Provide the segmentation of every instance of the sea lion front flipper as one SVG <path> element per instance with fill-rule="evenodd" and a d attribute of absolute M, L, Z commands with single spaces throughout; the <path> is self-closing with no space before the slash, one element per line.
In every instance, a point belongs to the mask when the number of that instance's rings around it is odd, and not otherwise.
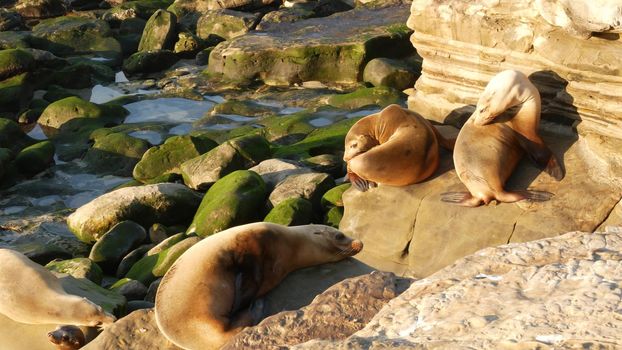
<path fill-rule="evenodd" d="M 542 170 L 558 181 L 564 178 L 565 173 L 564 170 L 554 154 L 546 145 L 537 143 L 528 139 L 520 133 L 516 132 L 516 137 L 522 149 L 527 153 L 531 160 L 535 162 Z"/>
<path fill-rule="evenodd" d="M 350 172 L 346 174 L 348 175 L 347 176 L 350 181 L 355 188 L 362 192 L 364 192 L 371 188 L 376 187 L 378 185 L 374 182 L 369 181 L 363 179 L 354 173 Z"/>
<path fill-rule="evenodd" d="M 470 192 L 446 192 L 441 194 L 441 201 L 458 205 L 470 207 L 476 207 L 482 204 L 482 200 L 472 196 Z"/>

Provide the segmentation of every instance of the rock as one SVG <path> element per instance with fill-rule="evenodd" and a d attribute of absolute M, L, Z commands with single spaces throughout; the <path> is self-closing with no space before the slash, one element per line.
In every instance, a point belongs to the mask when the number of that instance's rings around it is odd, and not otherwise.
<path fill-rule="evenodd" d="M 260 18 L 260 14 L 255 14 L 225 9 L 209 11 L 199 18 L 197 25 L 197 34 L 200 38 L 208 40 L 213 36 L 219 37 L 225 40 L 229 40 L 244 34 L 255 28 Z"/>
<path fill-rule="evenodd" d="M 270 141 L 279 144 L 290 144 L 301 140 L 316 128 L 309 123 L 313 119 L 317 118 L 317 115 L 309 111 L 303 111 L 285 116 L 275 115 L 263 118 L 257 122 L 265 127 L 260 132 Z"/>
<path fill-rule="evenodd" d="M 410 283 L 409 279 L 397 278 L 393 273 L 373 271 L 372 273 L 347 279 L 334 285 L 313 299 L 312 303 L 298 310 L 281 312 L 265 319 L 257 326 L 247 328 L 232 338 L 223 349 L 279 348 L 292 346 L 314 339 L 337 340 L 344 339 L 365 326 L 389 301 L 402 293 Z"/>
<path fill-rule="evenodd" d="M 288 226 L 305 225 L 313 222 L 314 213 L 312 204 L 309 200 L 302 198 L 290 198 L 281 202 L 272 209 L 264 219 L 263 221 L 275 223 Z"/>
<path fill-rule="evenodd" d="M 123 133 L 110 133 L 108 135 L 96 138 L 93 146 L 89 149 L 84 158 L 89 170 L 101 174 L 110 174 L 120 176 L 131 176 L 133 170 L 142 157 L 151 146 L 148 142 L 142 139 L 133 137 Z"/>
<path fill-rule="evenodd" d="M 52 164 L 54 163 L 54 158 L 55 148 L 53 143 L 49 141 L 43 141 L 27 147 L 20 151 L 15 158 L 15 163 L 20 172 L 28 176 L 32 176 L 48 168 Z"/>
<path fill-rule="evenodd" d="M 55 102 L 46 107 L 38 121 L 39 124 L 46 127 L 57 129 L 61 129 L 62 126 L 68 123 L 79 123 L 86 119 L 102 119 L 108 122 L 121 122 L 129 112 L 124 108 L 117 105 L 105 104 L 99 105 L 83 100 L 79 97 L 71 96 Z"/>
<path fill-rule="evenodd" d="M 272 115 L 278 112 L 278 108 L 273 107 L 260 104 L 252 100 L 244 100 L 230 99 L 226 101 L 218 104 L 210 111 L 210 116 L 222 114 L 229 115 L 235 115 L 251 117 L 262 117 Z"/>
<path fill-rule="evenodd" d="M 279 159 L 268 159 L 249 169 L 250 170 L 255 172 L 261 176 L 266 185 L 267 189 L 271 192 L 275 187 L 289 176 L 291 175 L 307 173 L 311 172 L 311 170 L 302 166 L 300 163 L 291 160 Z"/>
<path fill-rule="evenodd" d="M 118 278 L 121 278 L 126 275 L 133 265 L 143 257 L 150 249 L 154 247 L 154 244 L 144 244 L 133 250 L 123 257 L 123 258 L 118 265 L 115 276 Z"/>
<path fill-rule="evenodd" d="M 132 220 L 144 227 L 157 222 L 167 225 L 173 225 L 185 222 L 190 219 L 200 204 L 201 196 L 195 192 L 180 184 L 163 183 L 161 184 L 122 188 L 103 195 L 79 208 L 67 218 L 67 223 L 70 229 L 81 241 L 89 243 L 95 241 L 116 224 L 125 220 Z"/>
<path fill-rule="evenodd" d="M 150 284 L 148 290 L 147 294 L 144 299 L 145 301 L 149 301 L 155 303 L 156 293 L 157 295 L 157 290 L 162 280 L 162 278 L 158 278 Z"/>
<path fill-rule="evenodd" d="M 4 80 L 26 72 L 32 71 L 35 66 L 35 61 L 32 55 L 28 51 L 21 49 L 0 50 L 0 80 Z"/>
<path fill-rule="evenodd" d="M 414 1 L 408 26 L 415 31 L 411 41 L 425 62 L 421 77 L 417 81 L 415 94 L 409 97 L 410 108 L 433 120 L 450 122 L 454 114 L 462 112 L 467 116 L 473 111 L 467 106 L 475 104 L 488 81 L 501 70 L 516 69 L 528 75 L 541 92 L 542 98 L 543 120 L 551 120 L 552 129 L 561 125 L 576 126 L 582 135 L 590 131 L 617 138 L 622 136 L 622 118 L 619 113 L 622 89 L 619 89 L 622 64 L 617 58 L 622 52 L 622 39 L 607 32 L 615 27 L 615 19 L 620 17 L 618 2 L 600 1 L 596 4 L 583 1 L 569 2 L 565 1 L 499 2 L 455 0 L 439 0 L 430 2 Z M 568 35 L 568 31 L 578 33 L 596 32 L 589 39 Z M 583 20 L 592 17 L 588 23 Z"/>
<path fill-rule="evenodd" d="M 32 30 L 33 40 L 33 47 L 51 52 L 60 57 L 83 54 L 89 54 L 98 57 L 109 58 L 115 61 L 121 59 L 121 48 L 119 43 L 112 37 L 112 33 L 107 23 L 104 20 L 84 18 L 75 16 L 67 16 L 41 20 Z"/>
<path fill-rule="evenodd" d="M 13 30 L 17 30 L 24 26 L 22 16 L 17 12 L 2 8 L 0 11 L 0 32 Z"/>
<path fill-rule="evenodd" d="M 13 158 L 13 153 L 10 149 L 6 148 L 0 148 L 0 183 L 1 185 L 1 180 L 5 173 L 8 169 L 10 165 L 9 165 Z"/>
<path fill-rule="evenodd" d="M 573 232 L 558 237 L 482 250 L 463 259 L 427 278 L 418 281 L 379 312 L 363 329 L 344 341 L 308 343 L 296 349 L 392 348 L 397 344 L 404 348 L 437 349 L 441 343 L 443 348 L 513 349 L 562 348 L 616 348 L 622 346 L 618 333 L 622 320 L 614 316 L 620 301 L 619 287 L 621 262 L 619 252 L 622 247 L 622 239 L 618 233 L 589 233 Z"/>
<path fill-rule="evenodd" d="M 554 197 L 546 202 L 532 203 L 522 202 L 479 207 L 473 210 L 441 202 L 439 194 L 450 191 L 464 191 L 464 186 L 459 180 L 453 168 L 451 156 L 445 153 L 441 153 L 441 164 L 434 177 L 427 181 L 414 185 L 402 187 L 381 186 L 364 193 L 352 188 L 343 194 L 345 212 L 339 228 L 344 232 L 362 240 L 367 248 L 356 257 L 374 267 L 395 272 L 406 272 L 417 277 L 425 277 L 463 257 L 483 248 L 515 242 L 524 242 L 553 236 L 572 230 L 593 231 L 604 221 L 620 198 L 620 170 L 613 158 L 601 164 L 602 156 L 612 151 L 591 150 L 591 139 L 582 138 L 577 141 L 564 136 L 553 137 L 543 133 L 546 142 L 555 154 L 564 155 L 564 163 L 568 176 L 558 183 L 533 166 L 528 159 L 521 160 L 505 188 L 518 189 L 531 188 L 554 193 Z M 603 142 L 617 148 L 615 139 L 606 138 L 594 140 L 598 144 Z M 584 193 L 598 193 L 598 197 L 588 196 Z M 479 234 L 473 234 L 474 227 Z"/>
<path fill-rule="evenodd" d="M 379 86 L 380 87 L 365 88 L 361 88 L 353 92 L 345 94 L 340 94 L 332 95 L 328 100 L 328 104 L 335 107 L 347 109 L 356 109 L 370 105 L 376 105 L 380 107 L 385 107 L 391 104 L 399 104 L 402 102 L 404 95 L 399 91 L 389 87 Z"/>
<path fill-rule="evenodd" d="M 77 279 L 87 279 L 98 285 L 101 283 L 103 276 L 103 272 L 99 266 L 91 260 L 87 258 L 73 258 L 75 259 L 63 260 L 53 260 L 44 266 L 48 269 L 60 273 L 68 274 Z"/>
<path fill-rule="evenodd" d="M 173 52 L 169 50 L 158 50 L 160 51 L 141 52 L 137 52 L 131 55 L 129 58 L 124 61 L 123 67 L 123 71 L 128 74 L 153 73 L 161 71 L 170 67 L 179 60 L 178 56 Z"/>
<path fill-rule="evenodd" d="M 148 20 L 145 27 L 139 44 L 138 51 L 172 50 L 175 43 L 177 18 L 173 13 L 163 10 L 157 10 Z"/>
<path fill-rule="evenodd" d="M 109 21 L 120 21 L 132 18 L 140 18 L 147 20 L 159 9 L 166 9 L 172 2 L 172 0 L 135 0 L 133 1 L 125 1 L 117 6 L 114 7 L 104 13 L 102 19 Z"/>
<path fill-rule="evenodd" d="M 322 172 L 327 173 L 336 178 L 340 178 L 346 175 L 346 165 L 341 154 L 322 154 L 317 156 L 311 157 L 303 160 L 303 164 L 304 164 L 312 169 L 317 172 Z"/>
<path fill-rule="evenodd" d="M 106 311 L 113 314 L 118 315 L 125 309 L 126 299 L 122 296 L 116 293 L 103 288 L 96 284 L 85 278 L 78 279 L 66 274 L 56 274 L 63 288 L 68 294 L 72 294 L 84 297 L 88 299 L 92 302 L 102 307 Z"/>
<path fill-rule="evenodd" d="M 30 73 L 24 73 L 2 81 L 0 81 L 0 112 L 18 112 L 27 106 L 33 95 L 33 88 Z"/>
<path fill-rule="evenodd" d="M 169 138 L 161 145 L 150 148 L 143 156 L 134 169 L 133 174 L 134 178 L 144 182 L 167 173 L 181 173 L 180 166 L 183 162 L 196 157 L 207 152 L 219 144 L 204 136 L 199 136 L 185 135 L 183 136 L 174 136 Z"/>
<path fill-rule="evenodd" d="M 207 10 L 229 9 L 250 10 L 257 9 L 276 2 L 275 0 L 212 0 L 198 1 L 176 0 L 173 6 L 177 8 L 182 8 L 187 11 L 204 12 Z"/>
<path fill-rule="evenodd" d="M 155 255 L 169 248 L 183 240 L 189 237 L 183 232 L 179 232 L 168 237 L 147 251 L 145 255 L 148 256 Z"/>
<path fill-rule="evenodd" d="M 323 208 L 327 210 L 332 207 L 343 207 L 344 205 L 342 198 L 343 193 L 351 187 L 351 183 L 345 183 L 331 189 L 324 194 L 321 199 L 321 204 Z"/>
<path fill-rule="evenodd" d="M 213 47 L 209 47 L 200 51 L 196 56 L 195 59 L 195 63 L 202 66 L 207 65 L 209 62 L 209 56 L 211 53 L 213 49 Z"/>
<path fill-rule="evenodd" d="M 398 60 L 383 58 L 377 58 L 370 61 L 366 66 L 363 75 L 363 80 L 370 83 L 375 86 L 385 86 L 394 88 L 398 90 L 404 90 L 413 87 L 418 75 L 414 70 L 414 69 L 402 61 Z"/>
<path fill-rule="evenodd" d="M 162 277 L 179 257 L 188 249 L 200 241 L 199 237 L 194 236 L 185 239 L 162 251 L 153 255 L 147 255 L 134 264 L 126 276 L 128 278 L 134 279 L 146 285 L 148 285 L 159 277 Z"/>
<path fill-rule="evenodd" d="M 75 89 L 91 88 L 94 84 L 106 84 L 114 82 L 115 73 L 111 68 L 104 64 L 90 60 L 78 59 L 70 59 L 68 60 L 71 64 L 61 69 L 54 69 L 40 70 L 41 74 L 46 73 L 50 74 L 51 83 L 59 85 L 66 88 Z"/>
<path fill-rule="evenodd" d="M 56 85 L 48 85 L 46 93 L 42 97 L 48 104 L 44 109 L 51 103 L 64 99 L 68 97 L 74 97 L 79 98 L 79 96 L 74 92 L 68 90 L 60 86 Z"/>
<path fill-rule="evenodd" d="M 222 178 L 213 185 L 206 194 L 187 232 L 196 234 L 202 237 L 208 236 L 234 226 L 249 223 L 258 218 L 258 214 L 263 206 L 267 194 L 266 187 L 261 177 L 252 171 L 238 170 Z"/>
<path fill-rule="evenodd" d="M 261 22 L 257 26 L 256 30 L 268 30 L 276 24 L 281 23 L 287 23 L 294 22 L 305 19 L 310 18 L 316 16 L 313 10 L 305 8 L 299 6 L 297 7 L 287 8 L 283 8 L 276 11 L 269 12 L 261 18 Z"/>
<path fill-rule="evenodd" d="M 168 231 L 166 227 L 165 226 L 158 223 L 155 223 L 150 227 L 148 232 L 150 241 L 155 244 L 159 244 L 160 243 L 169 237 Z"/>
<path fill-rule="evenodd" d="M 66 248 L 56 244 L 48 242 L 44 242 L 37 240 L 25 243 L 12 244 L 11 248 L 27 256 L 31 260 L 41 265 L 45 265 L 54 260 L 57 259 L 63 260 L 72 258 L 72 253 Z"/>
<path fill-rule="evenodd" d="M 131 250 L 139 246 L 147 237 L 145 229 L 141 226 L 130 220 L 120 222 L 114 226 L 97 240 L 90 252 L 89 259 L 99 264 L 105 270 L 112 271 L 116 271 L 119 263 L 123 257 L 127 255 Z"/>
<path fill-rule="evenodd" d="M 354 0 L 354 4 L 356 8 L 379 8 L 383 7 L 394 6 L 402 4 L 411 4 L 413 0 Z"/>
<path fill-rule="evenodd" d="M 313 206 L 316 210 L 320 208 L 320 201 L 323 195 L 330 189 L 335 187 L 335 183 L 330 175 L 322 173 L 309 173 L 305 174 L 290 175 L 286 179 L 276 186 L 269 196 L 269 202 L 274 206 L 276 206 L 283 201 L 290 198 L 303 198 L 312 202 Z"/>
<path fill-rule="evenodd" d="M 343 217 L 344 210 L 343 207 L 331 207 L 326 213 L 323 222 L 326 225 L 338 228 Z"/>
<path fill-rule="evenodd" d="M 184 58 L 193 58 L 207 46 L 206 42 L 195 35 L 189 32 L 179 32 L 177 42 L 175 43 L 173 51 L 178 55 Z"/>
<path fill-rule="evenodd" d="M 123 278 L 113 284 L 109 289 L 119 294 L 124 296 L 128 301 L 138 300 L 142 300 L 147 293 L 148 290 L 146 286 L 141 283 L 141 282 L 127 278 Z"/>
<path fill-rule="evenodd" d="M 64 2 L 61 0 L 19 0 L 14 9 L 22 16 L 26 18 L 42 19 L 46 18 L 63 16 L 67 11 Z"/>
<path fill-rule="evenodd" d="M 357 82 L 365 62 L 376 57 L 398 57 L 409 54 L 412 50 L 406 40 L 411 31 L 401 24 L 405 21 L 406 5 L 387 9 L 350 11 L 339 13 L 328 17 L 303 20 L 292 23 L 281 23 L 264 32 L 248 34 L 220 44 L 212 51 L 207 71 L 211 74 L 220 75 L 225 79 L 235 81 L 246 81 L 259 79 L 268 84 L 283 85 L 313 81 L 352 83 Z"/>
<path fill-rule="evenodd" d="M 247 169 L 268 158 L 271 152 L 269 143 L 262 137 L 258 135 L 251 135 L 236 138 L 225 142 L 208 152 L 198 157 L 189 160 L 181 164 L 180 169 L 185 182 L 190 188 L 203 190 L 224 176 L 236 170 Z"/>
<path fill-rule="evenodd" d="M 178 350 L 180 349 L 165 338 L 159 331 L 155 319 L 155 314 L 153 309 L 144 309 L 135 311 L 106 328 L 98 337 L 81 349 L 87 350 L 108 349 L 122 349 L 127 348 L 130 343 L 132 348 L 141 349 Z"/>
<path fill-rule="evenodd" d="M 0 147 L 9 149 L 13 152 L 17 153 L 22 149 L 36 142 L 36 141 L 25 134 L 21 129 L 18 124 L 11 120 L 3 118 L 0 118 Z"/>
<path fill-rule="evenodd" d="M 4 32 L 0 32 L 0 49 L 31 48 L 30 42 L 31 36 L 30 32 L 16 31 L 6 31 Z"/>

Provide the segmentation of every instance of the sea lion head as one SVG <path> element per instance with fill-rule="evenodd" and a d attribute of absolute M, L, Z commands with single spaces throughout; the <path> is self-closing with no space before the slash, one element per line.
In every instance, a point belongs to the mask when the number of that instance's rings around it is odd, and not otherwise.
<path fill-rule="evenodd" d="M 511 108 L 519 105 L 534 97 L 539 92 L 522 72 L 511 70 L 507 70 L 498 74 L 490 80 L 478 101 L 474 115 L 474 123 L 477 125 L 486 125 L 492 123 L 496 117 Z"/>
<path fill-rule="evenodd" d="M 343 160 L 347 162 L 356 156 L 367 151 L 373 147 L 378 145 L 377 141 L 369 135 L 361 134 L 357 134 L 353 132 L 349 132 L 345 139 L 345 146 Z"/>
<path fill-rule="evenodd" d="M 88 321 L 85 325 L 93 327 L 105 327 L 112 324 L 116 321 L 116 317 L 107 312 L 100 306 L 94 303 L 86 298 L 83 298 L 85 302 L 87 302 L 92 306 L 88 315 Z"/>
<path fill-rule="evenodd" d="M 360 252 L 363 248 L 363 242 L 357 239 L 350 238 L 340 231 L 332 227 L 324 225 L 305 225 L 308 227 L 307 232 L 311 235 L 313 240 L 326 251 L 335 256 L 333 261 L 341 260 L 346 257 L 352 256 Z"/>
<path fill-rule="evenodd" d="M 59 326 L 56 330 L 48 333 L 48 339 L 53 343 L 57 345 L 57 349 L 62 350 L 72 350 L 81 348 L 86 342 L 84 334 L 80 328 L 76 326 L 70 325 L 63 326 Z"/>

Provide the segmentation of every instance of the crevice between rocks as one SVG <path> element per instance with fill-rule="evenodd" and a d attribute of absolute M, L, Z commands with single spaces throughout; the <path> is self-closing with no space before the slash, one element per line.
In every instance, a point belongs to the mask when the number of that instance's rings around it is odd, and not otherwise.
<path fill-rule="evenodd" d="M 401 257 L 403 259 L 407 257 L 411 243 L 414 237 L 415 229 L 418 218 L 419 213 L 424 200 L 429 196 L 432 191 L 430 191 L 425 194 L 422 197 L 417 208 L 414 216 L 414 220 L 411 226 L 410 233 L 411 231 L 411 236 L 409 240 L 405 246 L 402 252 Z"/>
<path fill-rule="evenodd" d="M 618 205 L 620 205 L 622 200 L 622 196 L 621 196 L 619 197 L 618 197 L 616 202 L 615 203 L 610 209 L 602 220 L 596 224 L 594 228 L 593 227 L 592 232 L 594 232 L 606 222 L 609 218 Z"/>
<path fill-rule="evenodd" d="M 511 238 L 512 238 L 516 228 L 518 221 L 522 215 L 522 213 L 516 220 L 513 225 L 512 230 L 507 240 L 506 244 L 510 244 Z"/>

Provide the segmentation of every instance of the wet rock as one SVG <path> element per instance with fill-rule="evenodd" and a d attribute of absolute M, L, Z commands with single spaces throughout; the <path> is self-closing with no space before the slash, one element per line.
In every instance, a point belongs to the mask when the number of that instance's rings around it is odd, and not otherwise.
<path fill-rule="evenodd" d="M 116 224 L 125 220 L 132 220 L 144 227 L 149 226 L 157 222 L 167 225 L 173 225 L 186 222 L 192 217 L 201 200 L 201 196 L 197 193 L 180 184 L 165 183 L 161 184 L 124 188 L 113 191 L 99 197 L 79 208 L 66 219 L 70 229 L 81 241 L 89 243 L 95 241 Z"/>
<path fill-rule="evenodd" d="M 84 158 L 89 170 L 101 174 L 108 174 L 120 176 L 131 176 L 133 170 L 143 155 L 151 146 L 148 142 L 142 139 L 133 137 L 123 133 L 112 133 L 105 136 L 96 138 L 93 146 L 89 149 Z"/>
<path fill-rule="evenodd" d="M 155 305 L 153 302 L 149 302 L 144 300 L 130 300 L 129 302 L 128 300 L 126 311 L 128 314 L 134 311 L 144 309 L 151 309 L 155 307 Z"/>
<path fill-rule="evenodd" d="M 0 31 L 0 49 L 31 48 L 30 41 L 31 36 L 30 32 L 18 31 Z"/>
<path fill-rule="evenodd" d="M 194 58 L 200 51 L 209 46 L 211 46 L 197 36 L 189 32 L 180 32 L 178 35 L 177 42 L 175 43 L 173 51 L 181 57 L 186 58 Z"/>
<path fill-rule="evenodd" d="M 224 177 L 215 183 L 206 194 L 187 232 L 194 233 L 202 237 L 208 236 L 234 226 L 251 222 L 258 218 L 258 214 L 263 206 L 267 194 L 265 185 L 260 176 L 251 171 L 239 170 Z"/>
<path fill-rule="evenodd" d="M 210 74 L 221 75 L 226 79 L 239 82 L 259 79 L 268 84 L 279 85 L 287 85 L 306 81 L 343 82 L 353 83 L 359 80 L 365 62 L 376 57 L 399 57 L 412 52 L 408 39 L 410 32 L 402 23 L 408 10 L 406 6 L 377 10 L 364 10 L 343 12 L 328 17 L 303 20 L 292 23 L 281 23 L 262 33 L 250 33 L 218 45 L 210 56 L 210 64 L 207 69 Z"/>
<path fill-rule="evenodd" d="M 133 170 L 133 176 L 138 180 L 144 182 L 167 173 L 181 174 L 180 165 L 184 162 L 207 152 L 219 144 L 204 136 L 197 136 L 185 135 L 183 136 L 176 136 L 168 138 L 162 145 L 153 147 L 146 152 Z"/>
<path fill-rule="evenodd" d="M 345 94 L 339 94 L 331 96 L 328 100 L 328 104 L 335 107 L 347 109 L 355 109 L 370 105 L 375 105 L 381 107 L 385 107 L 391 104 L 399 104 L 403 102 L 405 95 L 393 88 L 382 86 L 377 87 L 367 88 L 361 88 L 353 92 Z"/>
<path fill-rule="evenodd" d="M 120 60 L 121 56 L 121 48 L 119 43 L 112 37 L 112 33 L 107 23 L 102 20 L 85 18 L 74 16 L 68 16 L 48 19 L 43 20 L 32 29 L 33 40 L 33 47 L 51 52 L 60 57 L 82 54 L 88 54 L 100 57 L 109 58 L 115 60 Z"/>
<path fill-rule="evenodd" d="M 0 32 L 14 30 L 16 30 L 24 26 L 23 20 L 20 14 L 16 12 L 6 9 L 0 7 Z"/>
<path fill-rule="evenodd" d="M 209 56 L 211 53 L 213 49 L 213 47 L 209 47 L 198 52 L 195 58 L 195 62 L 196 64 L 201 66 L 206 65 L 209 63 Z"/>
<path fill-rule="evenodd" d="M 86 59 L 76 58 L 69 58 L 68 61 L 70 64 L 60 69 L 52 69 L 42 70 L 40 74 L 49 73 L 50 82 L 66 88 L 77 89 L 90 88 L 96 84 L 105 84 L 114 82 L 115 72 L 106 64 Z"/>
<path fill-rule="evenodd" d="M 183 232 L 179 232 L 172 235 L 163 240 L 159 243 L 147 251 L 145 255 L 148 256 L 155 255 L 169 248 L 183 240 L 189 237 Z"/>
<path fill-rule="evenodd" d="M 396 277 L 393 273 L 373 271 L 372 273 L 347 279 L 334 285 L 313 299 L 312 303 L 297 310 L 281 312 L 265 319 L 257 326 L 247 328 L 235 336 L 223 349 L 277 348 L 293 346 L 314 339 L 337 340 L 344 339 L 365 326 L 389 301 L 402 293 L 410 285 L 410 280 Z"/>
<path fill-rule="evenodd" d="M 343 207 L 331 207 L 326 213 L 324 217 L 323 224 L 337 228 L 338 228 L 343 217 L 344 210 Z"/>
<path fill-rule="evenodd" d="M 63 16 L 67 11 L 65 4 L 62 0 L 19 0 L 14 9 L 22 16 L 28 18 L 40 19 Z"/>
<path fill-rule="evenodd" d="M 308 173 L 312 171 L 296 161 L 281 159 L 268 159 L 249 169 L 250 170 L 255 172 L 261 176 L 266 185 L 267 189 L 271 192 L 274 188 L 276 186 L 289 176 L 297 174 Z"/>
<path fill-rule="evenodd" d="M 35 61 L 31 54 L 28 51 L 19 49 L 0 50 L 0 80 L 4 80 L 23 73 L 28 72 L 33 70 L 35 66 Z"/>
<path fill-rule="evenodd" d="M 242 35 L 255 28 L 260 18 L 260 14 L 255 14 L 225 9 L 221 10 L 208 11 L 197 21 L 197 34 L 200 38 L 208 40 L 213 36 L 219 37 L 224 39 L 229 40 Z"/>
<path fill-rule="evenodd" d="M 410 66 L 403 61 L 384 58 L 377 58 L 370 61 L 366 66 L 363 75 L 363 80 L 370 83 L 375 86 L 385 86 L 394 88 L 398 90 L 402 90 L 413 87 L 418 75 L 411 66 Z"/>
<path fill-rule="evenodd" d="M 132 1 L 126 1 L 110 9 L 103 14 L 102 19 L 109 21 L 120 21 L 132 18 L 140 18 L 147 20 L 159 9 L 165 9 L 172 4 L 172 0 L 136 0 Z"/>
<path fill-rule="evenodd" d="M 247 169 L 253 166 L 263 160 L 269 158 L 271 152 L 269 143 L 262 137 L 258 135 L 251 135 L 233 139 L 225 142 L 205 154 L 182 163 L 180 168 L 185 183 L 190 187 L 194 189 L 204 189 L 226 175 L 236 170 Z"/>
<path fill-rule="evenodd" d="M 8 169 L 10 163 L 13 158 L 13 153 L 10 149 L 6 148 L 0 148 L 0 181 Z"/>
<path fill-rule="evenodd" d="M 265 126 L 260 132 L 270 141 L 279 144 L 290 144 L 301 140 L 316 128 L 309 123 L 309 121 L 317 117 L 312 111 L 304 111 L 285 116 L 275 115 L 261 119 L 258 124 Z"/>
<path fill-rule="evenodd" d="M 118 265 L 122 258 L 128 254 L 133 249 L 139 246 L 147 237 L 145 229 L 141 226 L 130 220 L 120 222 L 114 226 L 107 232 L 99 238 L 92 248 L 89 257 L 92 261 L 99 264 L 104 270 L 111 271 L 117 270 Z"/>
<path fill-rule="evenodd" d="M 343 193 L 351 187 L 351 183 L 345 183 L 331 189 L 324 194 L 321 199 L 321 204 L 324 209 L 328 209 L 332 207 L 343 207 L 344 205 L 342 198 Z"/>
<path fill-rule="evenodd" d="M 177 18 L 173 13 L 163 10 L 157 10 L 148 20 L 145 27 L 139 44 L 138 51 L 172 50 L 176 39 L 176 26 Z"/>
<path fill-rule="evenodd" d="M 144 299 L 145 301 L 149 301 L 155 303 L 156 293 L 157 295 L 157 290 L 162 280 L 162 278 L 158 278 L 150 284 L 148 290 L 147 294 Z"/>
<path fill-rule="evenodd" d="M 154 224 L 150 227 L 148 232 L 150 241 L 155 244 L 159 244 L 160 243 L 169 237 L 167 228 L 163 225 L 157 223 L 155 224 Z"/>
<path fill-rule="evenodd" d="M 32 242 L 15 244 L 11 246 L 11 248 L 27 256 L 28 258 L 41 265 L 46 265 L 51 261 L 57 259 L 70 259 L 73 257 L 71 252 L 64 247 L 53 243 L 48 243 L 37 240 Z"/>
<path fill-rule="evenodd" d="M 230 99 L 226 101 L 218 104 L 210 111 L 210 115 L 228 114 L 251 117 L 262 117 L 272 115 L 278 112 L 278 109 L 274 107 L 263 105 L 251 100 L 244 100 Z"/>
<path fill-rule="evenodd" d="M 148 291 L 147 287 L 138 281 L 127 278 L 123 278 L 113 284 L 109 289 L 119 294 L 124 296 L 128 301 L 138 300 L 142 300 Z"/>
<path fill-rule="evenodd" d="M 186 238 L 170 247 L 154 255 L 147 255 L 134 264 L 126 276 L 128 278 L 134 279 L 146 285 L 148 285 L 159 277 L 162 277 L 179 257 L 188 249 L 200 241 L 199 237 L 194 236 Z"/>
<path fill-rule="evenodd" d="M 8 111 L 11 112 L 17 112 L 27 106 L 29 101 L 33 95 L 33 88 L 31 79 L 29 73 L 24 73 L 2 81 L 0 81 L 0 112 Z"/>
<path fill-rule="evenodd" d="M 98 285 L 101 283 L 103 276 L 103 272 L 99 266 L 91 260 L 87 258 L 73 258 L 75 259 L 63 260 L 57 260 L 49 262 L 45 267 L 49 270 L 70 275 L 78 279 L 87 279 Z"/>
<path fill-rule="evenodd" d="M 68 97 L 75 97 L 79 98 L 79 96 L 74 92 L 66 89 L 58 85 L 50 85 L 47 89 L 46 93 L 42 96 L 45 101 L 49 102 L 48 107 L 50 102 L 51 103 L 64 99 Z"/>
<path fill-rule="evenodd" d="M 121 314 L 125 307 L 126 303 L 126 299 L 122 296 L 114 292 L 105 289 L 85 278 L 78 279 L 69 275 L 61 274 L 57 276 L 63 288 L 67 293 L 85 297 L 94 303 L 102 307 L 105 311 L 117 315 Z"/>
<path fill-rule="evenodd" d="M 100 105 L 89 102 L 77 97 L 68 97 L 50 104 L 44 111 L 38 121 L 40 125 L 51 128 L 60 129 L 66 124 L 70 124 L 75 125 L 76 123 L 87 122 L 83 119 L 99 119 L 109 122 L 121 122 L 129 112 L 124 108 L 120 106 L 111 104 L 104 104 Z"/>
<path fill-rule="evenodd" d="M 16 122 L 4 118 L 0 118 L 0 147 L 10 149 L 12 152 L 17 153 L 22 149 L 26 147 L 35 143 L 36 141 L 25 134 Z"/>
<path fill-rule="evenodd" d="M 154 244 L 144 244 L 125 255 L 118 265 L 115 276 L 118 278 L 121 278 L 126 275 L 133 265 L 143 257 L 150 249 L 154 247 Z"/>
<path fill-rule="evenodd" d="M 140 52 L 136 52 L 123 62 L 123 71 L 128 74 L 153 73 L 161 71 L 170 67 L 178 61 L 179 57 L 173 52 L 169 50 L 158 50 L 160 51 Z"/>
<path fill-rule="evenodd" d="M 106 328 L 98 337 L 81 349 L 87 350 L 108 349 L 120 349 L 127 348 L 128 344 L 138 349 L 181 350 L 165 338 L 159 331 L 155 319 L 155 314 L 153 309 L 145 309 L 135 311 Z"/>
<path fill-rule="evenodd" d="M 288 226 L 304 225 L 313 222 L 314 215 L 312 203 L 308 200 L 303 198 L 290 198 L 281 202 L 273 208 L 266 216 L 263 221 L 275 223 Z"/>
<path fill-rule="evenodd" d="M 48 168 L 52 164 L 54 163 L 54 158 L 55 148 L 52 142 L 46 140 L 27 147 L 20 151 L 15 158 L 15 163 L 20 172 L 28 176 L 32 176 Z"/>
<path fill-rule="evenodd" d="M 302 163 L 317 172 L 322 172 L 327 173 L 336 178 L 340 178 L 345 176 L 346 169 L 346 165 L 341 154 L 323 154 L 305 159 Z"/>
<path fill-rule="evenodd" d="M 334 187 L 335 183 L 330 175 L 322 173 L 309 173 L 288 176 L 285 180 L 278 184 L 269 196 L 269 201 L 274 207 L 283 201 L 290 198 L 303 198 L 311 201 L 315 210 L 319 210 L 320 206 L 320 201 L 325 192 Z"/>

